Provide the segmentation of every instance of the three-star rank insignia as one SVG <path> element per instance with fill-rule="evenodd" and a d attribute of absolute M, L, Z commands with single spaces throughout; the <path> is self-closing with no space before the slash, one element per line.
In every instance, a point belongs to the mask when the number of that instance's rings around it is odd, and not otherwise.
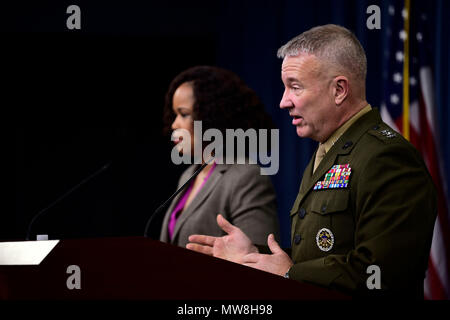
<path fill-rule="evenodd" d="M 380 135 L 381 133 L 384 137 L 389 138 L 393 138 L 397 136 L 397 134 L 396 133 L 391 131 L 387 129 L 380 131 Z"/>
<path fill-rule="evenodd" d="M 347 164 L 340 165 L 335 165 L 326 173 L 323 181 L 318 181 L 314 186 L 313 190 L 331 189 L 346 188 L 348 187 L 348 185 L 351 173 L 351 167 Z"/>
<path fill-rule="evenodd" d="M 333 248 L 334 242 L 334 236 L 330 229 L 325 228 L 321 228 L 318 232 L 316 236 L 316 241 L 317 245 L 321 251 L 327 252 L 331 250 Z"/>

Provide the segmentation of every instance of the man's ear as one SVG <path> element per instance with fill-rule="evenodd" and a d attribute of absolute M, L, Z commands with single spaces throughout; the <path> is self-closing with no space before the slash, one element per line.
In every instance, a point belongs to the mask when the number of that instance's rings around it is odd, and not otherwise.
<path fill-rule="evenodd" d="M 341 105 L 348 95 L 349 93 L 349 82 L 347 77 L 343 76 L 338 76 L 333 79 L 334 88 L 334 94 L 335 104 L 339 106 L 340 105 Z"/>

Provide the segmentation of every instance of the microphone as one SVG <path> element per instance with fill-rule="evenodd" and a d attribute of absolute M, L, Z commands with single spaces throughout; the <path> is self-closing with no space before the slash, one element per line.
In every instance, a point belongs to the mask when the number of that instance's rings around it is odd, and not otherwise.
<path fill-rule="evenodd" d="M 33 224 L 43 215 L 50 209 L 63 200 L 68 196 L 85 184 L 109 168 L 111 164 L 111 162 L 109 162 L 96 171 L 69 190 L 62 195 L 49 205 L 37 213 L 33 218 L 29 224 L 27 233 L 26 238 L 27 241 L 30 240 L 31 233 Z"/>
<path fill-rule="evenodd" d="M 155 217 L 159 215 L 163 210 L 166 205 L 183 190 L 184 190 L 189 183 L 215 158 L 212 157 L 199 167 L 189 179 L 171 196 L 162 204 L 156 209 L 149 219 L 146 225 L 144 233 L 144 237 L 148 237 L 148 231 L 151 224 Z"/>

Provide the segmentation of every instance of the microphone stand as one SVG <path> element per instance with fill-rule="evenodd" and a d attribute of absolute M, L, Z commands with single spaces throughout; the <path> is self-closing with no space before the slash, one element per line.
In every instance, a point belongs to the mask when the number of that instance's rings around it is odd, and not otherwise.
<path fill-rule="evenodd" d="M 108 169 L 111 164 L 111 162 L 103 166 L 92 174 L 83 180 L 65 193 L 58 198 L 48 206 L 47 207 L 43 209 L 35 215 L 29 224 L 27 233 L 26 238 L 27 241 L 30 240 L 31 233 L 33 224 L 37 221 L 38 217 L 39 218 L 51 208 L 53 207 L 64 199 L 80 187 L 101 173 L 107 169 Z"/>

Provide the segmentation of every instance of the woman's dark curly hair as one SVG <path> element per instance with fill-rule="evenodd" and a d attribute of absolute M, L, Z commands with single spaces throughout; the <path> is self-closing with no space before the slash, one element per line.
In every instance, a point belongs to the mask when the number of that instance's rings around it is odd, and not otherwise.
<path fill-rule="evenodd" d="M 263 104 L 254 91 L 247 86 L 235 73 L 221 68 L 209 66 L 197 66 L 188 69 L 176 76 L 171 83 L 165 98 L 164 115 L 164 126 L 166 134 L 171 131 L 171 125 L 175 119 L 175 115 L 172 108 L 173 95 L 178 87 L 184 83 L 191 82 L 193 86 L 194 96 L 195 100 L 193 108 L 193 120 L 202 120 L 202 127 L 203 131 L 212 128 L 219 129 L 225 136 L 225 129 L 235 129 L 242 128 L 244 131 L 250 128 L 259 129 L 271 129 L 275 127 L 269 115 L 265 112 Z"/>

